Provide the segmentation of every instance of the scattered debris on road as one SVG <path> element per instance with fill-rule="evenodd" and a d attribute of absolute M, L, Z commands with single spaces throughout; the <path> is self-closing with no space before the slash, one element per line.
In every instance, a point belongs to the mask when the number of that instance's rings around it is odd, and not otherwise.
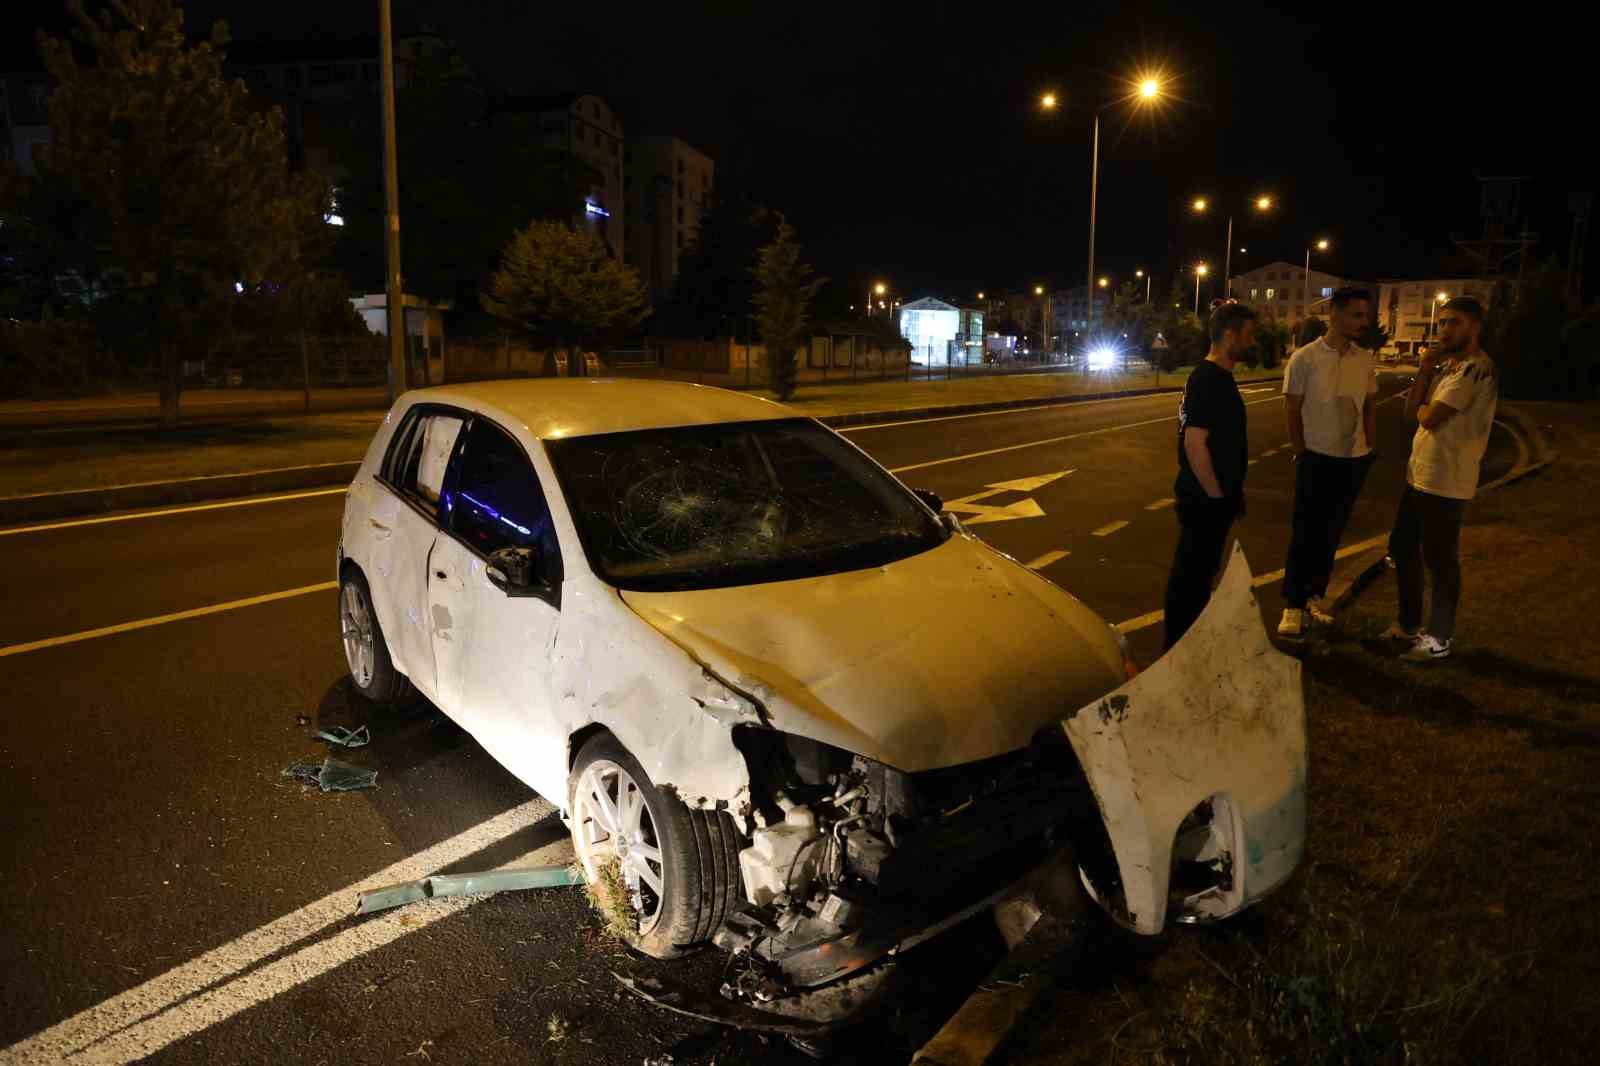
<path fill-rule="evenodd" d="M 356 914 L 367 914 L 429 899 L 451 896 L 492 894 L 507 891 L 563 887 L 582 883 L 582 874 L 566 864 L 546 866 L 433 876 L 422 880 L 383 887 L 359 895 Z"/>
<path fill-rule="evenodd" d="M 328 757 L 319 764 L 313 761 L 298 761 L 281 771 L 281 776 L 297 780 L 307 785 L 317 785 L 323 792 L 355 790 L 376 787 L 377 771 L 365 769 Z"/>
<path fill-rule="evenodd" d="M 344 726 L 335 726 L 330 730 L 321 730 L 316 734 L 317 738 L 333 744 L 349 748 L 358 748 L 367 745 L 371 739 L 368 726 L 363 725 L 352 731 Z"/>

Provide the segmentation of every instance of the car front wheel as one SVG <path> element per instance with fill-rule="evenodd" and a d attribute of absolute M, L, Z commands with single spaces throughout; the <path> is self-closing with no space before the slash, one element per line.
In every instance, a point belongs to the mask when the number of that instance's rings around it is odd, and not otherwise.
<path fill-rule="evenodd" d="M 576 854 L 609 925 L 638 950 L 657 958 L 674 958 L 705 944 L 712 937 L 739 898 L 739 835 L 728 812 L 695 810 L 657 789 L 631 754 L 610 734 L 600 734 L 587 741 L 579 752 L 570 780 L 569 810 Z"/>

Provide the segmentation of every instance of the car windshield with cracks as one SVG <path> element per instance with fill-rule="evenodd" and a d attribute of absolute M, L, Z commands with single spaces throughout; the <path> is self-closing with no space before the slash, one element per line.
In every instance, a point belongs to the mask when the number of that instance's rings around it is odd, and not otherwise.
<path fill-rule="evenodd" d="M 808 419 L 793 419 L 624 432 L 546 441 L 594 573 L 617 588 L 642 591 L 682 591 L 796 579 L 883 565 L 936 547 L 948 534 L 923 504 L 848 442 Z"/>

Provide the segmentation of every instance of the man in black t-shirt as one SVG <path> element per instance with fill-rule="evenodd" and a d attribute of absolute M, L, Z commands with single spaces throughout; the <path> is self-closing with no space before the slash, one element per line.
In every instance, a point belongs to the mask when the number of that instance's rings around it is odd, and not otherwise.
<path fill-rule="evenodd" d="M 1253 346 L 1256 313 L 1242 304 L 1229 303 L 1217 308 L 1210 317 L 1211 346 L 1207 358 L 1194 369 L 1187 382 L 1179 412 L 1177 444 L 1179 470 L 1174 489 L 1180 534 L 1165 596 L 1165 648 L 1172 647 L 1200 615 L 1209 599 L 1212 583 L 1221 565 L 1226 538 L 1234 518 L 1243 512 L 1243 490 L 1247 461 L 1246 413 L 1232 373 L 1235 364 Z"/>

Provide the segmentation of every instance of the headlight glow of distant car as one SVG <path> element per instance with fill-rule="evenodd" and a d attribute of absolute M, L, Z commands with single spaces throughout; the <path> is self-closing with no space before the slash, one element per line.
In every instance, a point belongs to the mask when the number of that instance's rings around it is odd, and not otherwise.
<path fill-rule="evenodd" d="M 1102 346 L 1090 350 L 1087 357 L 1089 369 L 1095 371 L 1110 370 L 1114 365 L 1118 354 L 1114 348 Z"/>

